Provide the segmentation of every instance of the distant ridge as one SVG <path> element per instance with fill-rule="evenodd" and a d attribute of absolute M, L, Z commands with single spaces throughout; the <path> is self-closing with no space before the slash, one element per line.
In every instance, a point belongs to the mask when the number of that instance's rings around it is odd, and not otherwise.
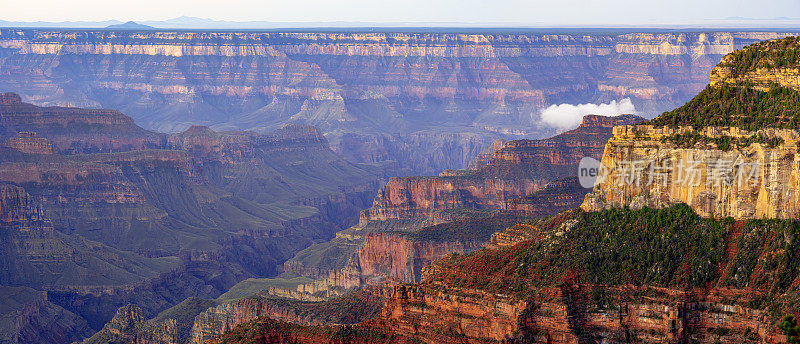
<path fill-rule="evenodd" d="M 232 21 L 186 16 L 181 16 L 165 20 L 140 20 L 135 23 L 161 29 L 210 30 L 214 29 L 231 30 L 246 30 L 323 28 L 354 29 L 397 28 L 481 29 L 561 29 L 578 28 L 611 29 L 656 28 L 687 29 L 711 28 L 722 29 L 762 28 L 800 28 L 800 18 L 792 17 L 758 18 L 730 17 L 683 23 L 631 23 L 579 25 L 514 22 L 473 22 L 427 21 L 412 22 L 398 21 L 377 22 L 369 21 L 270 21 L 266 20 Z M 146 29 L 148 28 L 110 27 L 129 24 L 118 20 L 88 21 L 24 21 L 4 20 L 0 17 L 0 27 L 29 28 L 98 28 L 121 29 Z"/>
<path fill-rule="evenodd" d="M 133 21 L 128 21 L 128 22 L 121 24 L 115 24 L 106 26 L 106 28 L 111 29 L 115 29 L 136 30 L 143 30 L 156 29 L 152 26 L 137 23 Z"/>

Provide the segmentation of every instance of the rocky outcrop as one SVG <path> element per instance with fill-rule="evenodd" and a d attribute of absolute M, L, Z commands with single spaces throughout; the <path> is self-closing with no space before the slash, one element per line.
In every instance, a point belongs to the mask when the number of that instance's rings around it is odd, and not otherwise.
<path fill-rule="evenodd" d="M 682 148 L 670 139 L 678 134 L 695 133 L 694 129 L 683 127 L 675 129 L 669 127 L 655 128 L 651 126 L 622 126 L 615 128 L 614 137 L 609 140 L 602 162 L 608 173 L 608 178 L 603 179 L 586 198 L 581 208 L 590 212 L 606 208 L 628 207 L 635 208 L 647 207 L 658 208 L 678 203 L 686 203 L 702 216 L 719 218 L 730 217 L 738 219 L 770 218 L 793 219 L 800 213 L 797 180 L 797 167 L 800 162 L 797 143 L 800 134 L 792 130 L 763 129 L 757 134 L 734 128 L 706 128 L 697 134 L 711 138 L 729 137 L 734 140 L 751 138 L 759 134 L 768 137 L 780 138 L 783 142 L 774 148 L 766 143 L 756 143 L 724 151 L 711 144 L 699 143 L 692 147 Z"/>
<path fill-rule="evenodd" d="M 562 343 L 603 342 L 620 343 L 633 341 L 647 343 L 678 343 L 689 341 L 704 343 L 737 343 L 744 342 L 783 343 L 785 339 L 768 319 L 766 312 L 726 301 L 737 292 L 705 295 L 675 289 L 625 287 L 614 289 L 598 286 L 565 286 L 537 291 L 537 299 L 522 300 L 511 296 L 441 286 L 404 285 L 396 287 L 383 312 L 383 316 L 391 331 L 429 343 L 446 342 L 477 342 Z M 612 305 L 597 304 L 593 297 L 594 290 L 624 295 Z"/>
<path fill-rule="evenodd" d="M 753 88 L 763 91 L 767 91 L 774 85 L 796 90 L 800 90 L 800 71 L 794 52 L 800 45 L 800 39 L 795 36 L 783 39 L 766 41 L 758 43 L 724 56 L 718 65 L 711 70 L 709 84 L 713 87 L 718 87 L 723 84 L 734 85 L 739 85 L 745 82 Z"/>
<path fill-rule="evenodd" d="M 20 132 L 16 138 L 9 139 L 3 144 L 7 147 L 25 154 L 53 154 L 53 145 L 46 139 L 37 137 L 36 132 Z"/>
<path fill-rule="evenodd" d="M 570 177 L 551 182 L 535 192 L 526 196 L 510 200 L 503 205 L 502 210 L 506 212 L 518 214 L 531 217 L 538 217 L 552 214 L 564 210 L 576 208 L 582 203 L 586 195 L 590 190 L 582 187 L 578 181 L 577 177 Z"/>
<path fill-rule="evenodd" d="M 645 207 L 658 208 L 685 202 L 703 217 L 746 219 L 796 219 L 799 213 L 798 175 L 797 171 L 800 134 L 796 129 L 796 110 L 793 105 L 800 83 L 797 79 L 798 60 L 794 53 L 800 44 L 796 36 L 761 42 L 727 54 L 711 72 L 709 86 L 688 103 L 651 121 L 651 125 L 617 127 L 605 148 L 602 163 L 605 172 L 581 207 L 589 211 L 623 207 L 640 208 Z M 765 99 L 771 110 L 758 102 Z M 728 108 L 729 103 L 746 106 Z"/>
<path fill-rule="evenodd" d="M 40 107 L 21 102 L 21 96 L 7 92 L 4 96 L 5 101 L 0 104 L 0 139 L 7 139 L 6 145 L 26 153 L 49 154 L 53 148 L 61 152 L 70 153 L 126 151 L 148 148 L 160 148 L 164 146 L 164 135 L 148 131 L 136 126 L 131 118 L 113 110 L 106 110 L 54 107 Z"/>
<path fill-rule="evenodd" d="M 0 106 L 12 106 L 19 105 L 22 101 L 21 97 L 17 94 L 15 93 L 7 92 L 5 93 L 0 93 Z"/>
<path fill-rule="evenodd" d="M 446 255 L 452 253 L 457 253 L 461 254 L 470 252 L 482 247 L 483 243 L 479 241 L 467 241 L 441 242 L 433 240 L 427 241 L 415 241 L 401 233 L 370 233 L 365 237 L 364 242 L 357 254 L 358 264 L 360 274 L 367 284 L 373 284 L 381 282 L 385 279 L 401 282 L 414 282 L 419 281 L 423 268 Z"/>
<path fill-rule="evenodd" d="M 383 318 L 393 332 L 420 339 L 429 343 L 454 341 L 459 337 L 464 342 L 478 342 L 482 340 L 501 341 L 511 338 L 518 329 L 519 318 L 526 306 L 525 302 L 507 296 L 467 290 L 443 290 L 431 287 L 402 285 L 394 288 L 391 298 L 387 302 L 382 314 Z"/>
<path fill-rule="evenodd" d="M 0 186 L 0 221 L 6 226 L 10 226 L 30 223 L 36 221 L 44 220 L 44 216 L 40 207 L 22 188 L 3 183 Z"/>
<path fill-rule="evenodd" d="M 609 117 L 585 116 L 582 124 L 578 128 L 545 140 L 518 140 L 505 143 L 502 148 L 494 150 L 491 157 L 483 157 L 484 165 L 473 165 L 472 169 L 457 171 L 446 171 L 439 177 L 416 177 L 392 178 L 379 193 L 370 209 L 363 215 L 371 220 L 422 218 L 430 216 L 437 210 L 464 208 L 483 209 L 501 209 L 514 199 L 531 194 L 551 181 L 575 175 L 578 163 L 584 157 L 601 158 L 606 141 L 611 137 L 611 130 L 615 125 L 632 124 L 643 119 L 632 115 Z"/>
<path fill-rule="evenodd" d="M 176 325 L 174 319 L 170 319 L 163 321 L 148 321 L 144 318 L 142 309 L 134 305 L 128 305 L 119 309 L 111 320 L 98 332 L 82 343 L 89 344 L 116 343 L 157 344 L 177 344 L 181 343 L 176 329 Z"/>

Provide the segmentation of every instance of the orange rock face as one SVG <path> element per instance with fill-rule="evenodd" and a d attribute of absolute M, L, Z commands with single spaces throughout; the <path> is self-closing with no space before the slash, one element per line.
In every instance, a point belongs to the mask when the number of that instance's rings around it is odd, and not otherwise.
<path fill-rule="evenodd" d="M 361 276 L 382 276 L 394 281 L 414 282 L 418 280 L 422 270 L 432 262 L 450 253 L 467 253 L 483 246 L 478 242 L 439 242 L 431 241 L 415 242 L 403 235 L 391 233 L 370 233 L 365 237 L 364 242 L 357 254 Z"/>
<path fill-rule="evenodd" d="M 610 308 L 597 307 L 592 298 L 594 288 L 605 288 L 600 286 L 567 285 L 538 291 L 535 299 L 524 300 L 511 296 L 445 286 L 444 285 L 400 285 L 395 288 L 383 311 L 382 318 L 393 332 L 432 343 L 479 342 L 483 340 L 528 343 L 582 343 L 590 338 L 609 342 L 680 343 L 688 340 L 700 343 L 737 343 L 746 342 L 785 343 L 785 337 L 777 333 L 774 324 L 769 321 L 765 311 L 728 303 L 731 297 L 747 297 L 748 293 L 740 291 L 692 291 L 658 288 L 626 286 L 604 290 L 628 296 Z"/>
<path fill-rule="evenodd" d="M 443 290 L 433 287 L 402 285 L 395 288 L 382 313 L 382 317 L 392 331 L 404 335 L 419 338 L 426 342 L 458 342 L 458 337 L 464 342 L 477 342 L 482 339 L 500 341 L 511 338 L 518 329 L 519 318 L 526 306 L 525 302 L 501 295 L 465 290 Z"/>
<path fill-rule="evenodd" d="M 496 147 L 480 157 L 470 169 L 462 171 L 446 171 L 439 177 L 414 177 L 392 178 L 379 193 L 370 209 L 366 211 L 364 216 L 371 220 L 423 218 L 437 210 L 461 208 L 486 209 L 502 209 L 513 199 L 531 194 L 553 180 L 575 175 L 578 162 L 584 157 L 601 158 L 606 141 L 612 136 L 613 126 L 639 122 L 642 118 L 631 115 L 624 115 L 616 117 L 586 116 L 578 128 L 545 140 L 519 140 L 507 142 L 500 149 Z"/>

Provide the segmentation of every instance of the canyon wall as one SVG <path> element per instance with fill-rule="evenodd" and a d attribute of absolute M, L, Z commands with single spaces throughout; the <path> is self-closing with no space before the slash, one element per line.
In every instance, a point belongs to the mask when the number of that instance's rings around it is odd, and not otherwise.
<path fill-rule="evenodd" d="M 582 206 L 587 211 L 624 207 L 639 208 L 644 207 L 659 208 L 678 203 L 686 203 L 702 216 L 719 218 L 732 217 L 738 219 L 768 218 L 795 219 L 799 213 L 800 194 L 798 184 L 798 141 L 800 134 L 793 130 L 785 129 L 763 129 L 756 133 L 733 128 L 712 127 L 701 130 L 698 134 L 710 138 L 728 137 L 734 140 L 745 139 L 759 135 L 782 140 L 780 144 L 773 146 L 763 142 L 757 142 L 744 147 L 722 150 L 713 143 L 698 143 L 690 147 L 682 147 L 672 141 L 676 134 L 696 133 L 694 129 L 687 127 L 620 126 L 614 129 L 614 137 L 609 140 L 602 161 L 608 173 L 586 198 Z"/>
<path fill-rule="evenodd" d="M 601 286 L 569 285 L 537 291 L 537 299 L 526 300 L 506 295 L 432 285 L 396 286 L 383 311 L 383 317 L 392 332 L 419 339 L 426 343 L 472 343 L 495 342 L 530 343 L 636 342 L 645 343 L 680 343 L 688 341 L 703 343 L 740 343 L 745 342 L 784 343 L 786 338 L 778 332 L 765 311 L 730 302 L 734 297 L 753 297 L 744 291 L 730 291 L 726 293 L 705 295 L 676 289 L 623 287 L 618 290 L 605 289 Z M 616 292 L 627 295 L 610 306 L 596 304 L 592 293 L 599 288 L 606 292 Z"/>
<path fill-rule="evenodd" d="M 240 324 L 246 324 L 259 318 L 266 318 L 295 324 L 321 326 L 334 325 L 350 325 L 376 318 L 380 313 L 384 303 L 389 295 L 388 290 L 380 287 L 367 286 L 344 296 L 335 298 L 326 301 L 312 303 L 281 299 L 265 298 L 258 295 L 252 296 L 236 301 L 224 303 L 203 311 L 195 317 L 188 342 L 199 344 L 205 343 L 229 331 Z"/>
<path fill-rule="evenodd" d="M 547 139 L 539 140 L 518 140 L 506 142 L 483 155 L 467 170 L 446 170 L 438 177 L 413 177 L 391 178 L 378 194 L 371 207 L 363 214 L 367 219 L 372 220 L 427 218 L 437 211 L 462 208 L 481 209 L 494 209 L 509 208 L 508 204 L 518 198 L 529 195 L 555 180 L 576 175 L 578 162 L 584 157 L 601 158 L 606 141 L 611 137 L 611 131 L 614 126 L 637 123 L 643 118 L 632 115 L 608 117 L 590 115 L 584 117 L 580 127 Z"/>
<path fill-rule="evenodd" d="M 27 101 L 48 105 L 114 108 L 132 116 L 141 127 L 176 133 L 196 124 L 209 126 L 216 130 L 247 129 L 266 132 L 291 122 L 320 126 L 334 149 L 353 161 L 385 163 L 400 175 L 428 175 L 450 168 L 463 168 L 495 139 L 543 138 L 553 135 L 558 130 L 541 122 L 539 110 L 555 103 L 595 103 L 631 98 L 639 112 L 649 117 L 683 103 L 704 86 L 708 72 L 725 53 L 760 40 L 782 37 L 791 32 L 728 32 L 722 31 L 674 32 L 600 31 L 455 33 L 341 32 L 221 32 L 2 29 L 0 33 L 0 89 L 17 92 Z"/>
<path fill-rule="evenodd" d="M 23 287 L 0 286 L 0 301 L 3 305 L 3 315 L 0 319 L 0 343 L 66 343 L 80 339 L 91 333 L 86 320 L 48 301 L 46 293 Z"/>

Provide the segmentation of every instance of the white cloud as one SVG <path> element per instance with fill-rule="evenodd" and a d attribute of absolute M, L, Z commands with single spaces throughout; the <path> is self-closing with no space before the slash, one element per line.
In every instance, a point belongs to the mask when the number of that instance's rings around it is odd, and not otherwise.
<path fill-rule="evenodd" d="M 608 103 L 594 104 L 589 103 L 576 105 L 568 104 L 552 105 L 545 109 L 541 113 L 541 120 L 547 125 L 561 129 L 571 129 L 577 127 L 580 123 L 583 117 L 590 114 L 606 116 L 614 116 L 622 114 L 632 114 L 636 113 L 636 109 L 630 98 L 624 98 L 618 102 L 614 100 Z"/>

